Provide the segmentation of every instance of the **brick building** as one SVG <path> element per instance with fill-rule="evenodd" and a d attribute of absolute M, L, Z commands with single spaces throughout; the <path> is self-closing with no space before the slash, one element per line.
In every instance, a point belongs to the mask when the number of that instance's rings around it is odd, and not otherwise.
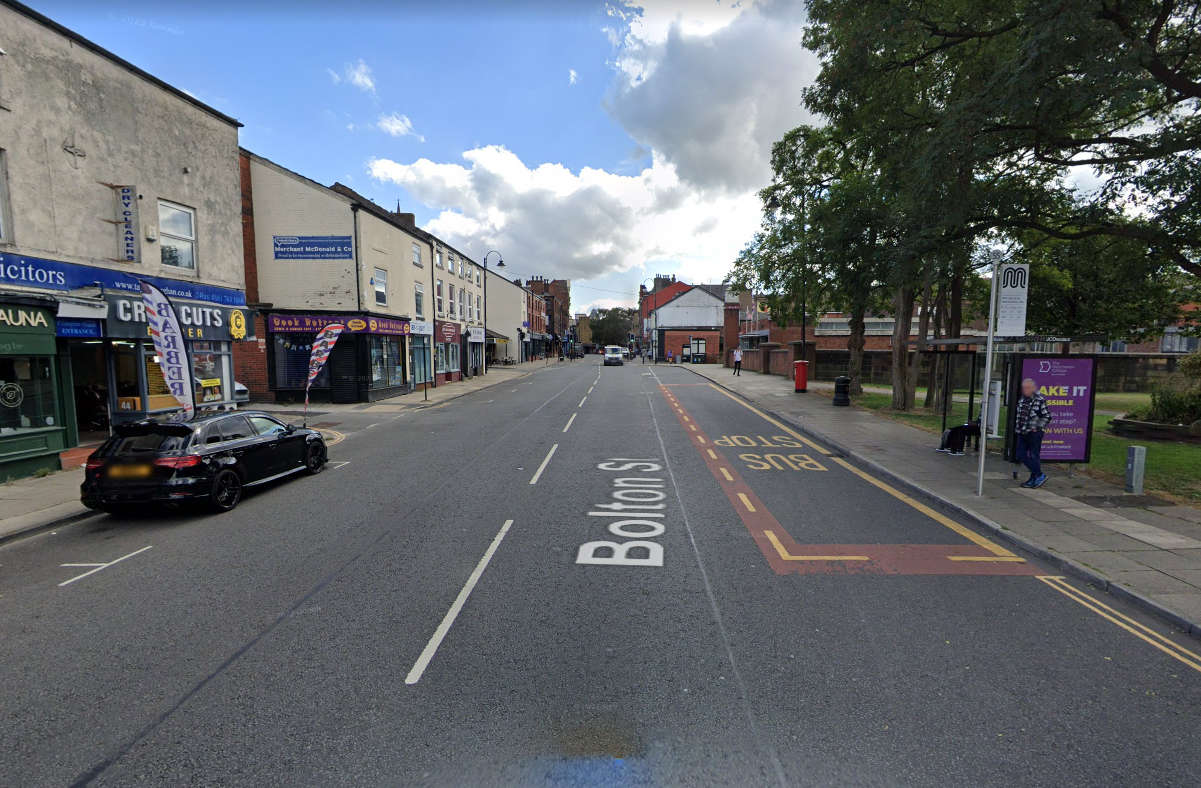
<path fill-rule="evenodd" d="M 546 316 L 546 325 L 545 332 L 551 336 L 549 346 L 551 350 L 559 350 L 561 341 L 568 335 L 571 323 L 570 298 L 570 281 L 563 279 L 549 280 L 543 277 L 537 276 L 527 280 L 526 287 L 535 294 L 542 297 L 545 304 Z"/>

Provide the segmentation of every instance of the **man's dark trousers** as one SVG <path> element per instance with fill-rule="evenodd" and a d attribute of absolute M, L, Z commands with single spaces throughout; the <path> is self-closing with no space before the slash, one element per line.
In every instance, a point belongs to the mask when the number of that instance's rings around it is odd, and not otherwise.
<path fill-rule="evenodd" d="M 740 373 L 742 362 L 738 360 L 734 362 L 734 375 L 740 375 Z"/>
<path fill-rule="evenodd" d="M 1040 460 L 1040 453 L 1044 432 L 1040 431 L 1017 434 L 1016 457 L 1017 461 L 1025 465 L 1031 471 L 1031 479 L 1037 478 L 1042 474 Z"/>

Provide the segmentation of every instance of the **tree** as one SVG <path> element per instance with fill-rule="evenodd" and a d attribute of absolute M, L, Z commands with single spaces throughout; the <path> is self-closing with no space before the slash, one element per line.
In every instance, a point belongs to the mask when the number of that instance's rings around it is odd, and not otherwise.
<path fill-rule="evenodd" d="M 628 345 L 630 333 L 637 333 L 638 310 L 632 308 L 616 307 L 608 309 L 599 310 L 598 316 L 592 323 L 593 339 L 595 343 L 602 345 L 617 345 L 624 346 Z"/>

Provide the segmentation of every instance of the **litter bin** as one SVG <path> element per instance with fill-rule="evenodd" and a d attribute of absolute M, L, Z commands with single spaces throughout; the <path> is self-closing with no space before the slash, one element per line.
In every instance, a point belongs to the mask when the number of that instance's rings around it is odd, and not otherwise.
<path fill-rule="evenodd" d="M 794 361 L 794 391 L 800 393 L 807 392 L 808 361 L 802 360 Z"/>
<path fill-rule="evenodd" d="M 836 406 L 849 406 L 850 402 L 849 391 L 851 379 L 847 376 L 840 376 L 835 379 L 834 394 L 832 404 Z"/>

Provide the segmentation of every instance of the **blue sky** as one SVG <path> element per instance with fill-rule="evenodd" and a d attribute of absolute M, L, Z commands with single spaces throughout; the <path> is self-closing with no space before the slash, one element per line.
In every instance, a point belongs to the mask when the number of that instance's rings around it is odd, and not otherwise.
<path fill-rule="evenodd" d="M 492 5 L 461 0 L 423 5 L 352 0 L 336 3 L 212 2 L 185 6 L 130 0 L 118 6 L 63 0 L 44 0 L 36 9 L 242 122 L 242 145 L 324 184 L 343 181 L 383 205 L 415 212 L 421 225 L 472 253 L 499 247 L 514 274 L 568 277 L 573 281 L 573 310 L 630 302 L 643 277 L 670 272 L 688 281 L 719 281 L 759 221 L 755 190 L 766 182 L 770 142 L 804 119 L 798 93 L 814 71 L 800 44 L 800 0 L 729 4 L 704 0 L 561 2 L 530 0 Z"/>

